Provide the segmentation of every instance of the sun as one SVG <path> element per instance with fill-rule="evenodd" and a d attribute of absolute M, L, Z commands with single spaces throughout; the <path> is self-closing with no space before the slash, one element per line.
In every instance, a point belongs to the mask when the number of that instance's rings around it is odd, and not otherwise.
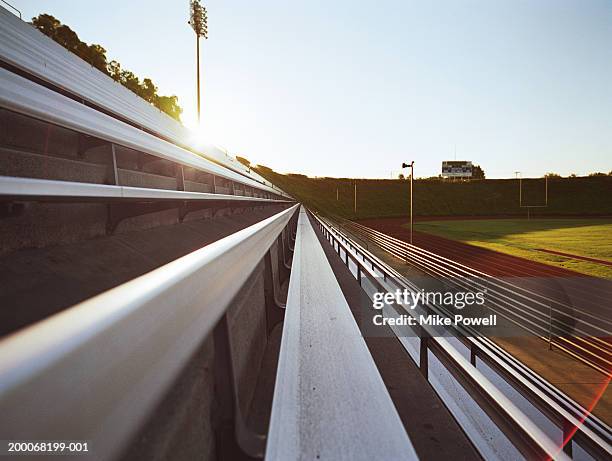
<path fill-rule="evenodd" d="M 219 126 L 219 123 L 215 123 L 212 121 L 202 120 L 199 124 L 195 120 L 191 122 L 185 121 L 184 126 L 189 130 L 189 135 L 188 144 L 198 149 L 202 149 L 208 146 L 215 145 L 228 146 L 231 142 L 231 136 L 223 126 Z"/>

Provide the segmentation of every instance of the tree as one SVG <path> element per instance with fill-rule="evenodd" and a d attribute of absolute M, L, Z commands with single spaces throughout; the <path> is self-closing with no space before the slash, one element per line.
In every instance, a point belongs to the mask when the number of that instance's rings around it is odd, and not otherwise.
<path fill-rule="evenodd" d="M 473 165 L 472 170 L 472 179 L 485 179 L 485 173 L 483 169 L 478 165 Z"/>
<path fill-rule="evenodd" d="M 107 64 L 107 71 L 108 75 L 116 81 L 119 82 L 121 77 L 121 67 L 120 63 L 115 60 L 112 60 L 111 62 Z"/>
<path fill-rule="evenodd" d="M 405 178 L 404 174 L 401 173 L 398 175 L 398 179 L 402 180 L 406 179 Z"/>
<path fill-rule="evenodd" d="M 134 93 L 139 94 L 140 87 L 140 83 L 138 77 L 132 72 L 128 70 L 122 70 L 120 74 L 120 83 L 124 86 L 129 89 Z"/>
<path fill-rule="evenodd" d="M 182 108 L 178 104 L 178 98 L 175 94 L 171 96 L 158 96 L 156 97 L 154 105 L 174 119 L 180 122 L 180 116 L 182 112 Z"/>
<path fill-rule="evenodd" d="M 40 14 L 39 16 L 32 19 L 32 24 L 39 30 L 62 46 L 101 71 L 108 74 L 107 65 L 106 50 L 101 46 L 96 44 L 88 45 L 80 40 L 77 34 L 68 26 L 63 24 L 52 15 L 44 14 Z"/>
<path fill-rule="evenodd" d="M 114 60 L 108 62 L 105 49 L 97 44 L 88 44 L 80 40 L 77 34 L 68 26 L 63 24 L 50 14 L 40 14 L 39 16 L 32 18 L 32 25 L 62 46 L 127 88 L 171 117 L 180 122 L 181 108 L 178 104 L 178 96 L 162 96 L 157 94 L 157 88 L 150 78 L 146 78 L 142 81 L 132 72 L 126 69 L 122 69 L 120 63 Z"/>
<path fill-rule="evenodd" d="M 271 168 L 264 165 L 260 165 L 258 164 L 253 168 L 261 172 L 268 173 L 274 173 L 274 169 L 273 171 Z"/>
<path fill-rule="evenodd" d="M 561 178 L 561 175 L 558 174 L 553 172 L 549 172 L 544 175 L 545 178 Z"/>
<path fill-rule="evenodd" d="M 240 156 L 235 156 L 236 160 L 248 168 L 251 168 L 251 164 L 249 160 L 245 158 Z"/>
<path fill-rule="evenodd" d="M 85 57 L 81 56 L 80 57 L 88 62 L 93 66 L 102 72 L 108 74 L 108 65 L 106 57 L 106 50 L 101 46 L 96 44 L 92 44 L 87 47 L 82 51 Z"/>
<path fill-rule="evenodd" d="M 62 25 L 57 19 L 50 15 L 46 14 L 40 14 L 38 17 L 32 18 L 32 24 L 40 31 L 44 34 L 56 41 L 58 41 L 55 37 L 55 33 L 57 29 Z"/>
<path fill-rule="evenodd" d="M 153 103 L 157 94 L 157 88 L 154 84 L 149 78 L 145 78 L 142 83 L 140 90 L 140 96 L 149 102 Z"/>

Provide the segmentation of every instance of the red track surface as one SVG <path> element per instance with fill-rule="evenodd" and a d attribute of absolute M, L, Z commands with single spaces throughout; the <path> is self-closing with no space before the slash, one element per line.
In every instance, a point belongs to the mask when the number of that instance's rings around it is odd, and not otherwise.
<path fill-rule="evenodd" d="M 519 277 L 524 278 L 524 286 L 529 285 L 535 291 L 540 291 L 544 279 L 556 278 L 563 279 L 563 286 L 568 297 L 569 304 L 601 314 L 612 312 L 612 281 L 587 276 L 568 270 L 474 246 L 425 233 L 414 232 L 414 244 L 425 249 L 452 260 L 493 276 L 500 277 Z M 359 223 L 409 243 L 410 235 L 409 229 L 405 227 L 406 218 L 363 219 Z"/>

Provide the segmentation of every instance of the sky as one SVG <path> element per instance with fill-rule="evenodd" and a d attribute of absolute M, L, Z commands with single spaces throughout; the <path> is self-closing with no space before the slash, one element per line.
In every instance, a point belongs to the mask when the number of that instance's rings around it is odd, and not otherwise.
<path fill-rule="evenodd" d="M 470 160 L 482 166 L 488 178 L 514 177 L 517 170 L 525 177 L 539 177 L 550 171 L 564 175 L 612 170 L 612 0 L 472 0 L 426 1 L 212 0 L 203 2 L 208 9 L 209 39 L 201 43 L 203 85 L 201 130 L 206 139 L 250 160 L 277 170 L 317 176 L 387 178 L 399 175 L 401 162 L 415 160 L 415 177 L 439 175 L 442 160 Z M 183 109 L 183 123 L 197 129 L 195 110 L 195 35 L 188 24 L 188 1 L 169 0 L 84 2 L 69 0 L 9 0 L 28 19 L 45 11 L 73 28 L 85 42 L 102 44 L 108 55 L 141 77 L 149 77 L 158 85 L 160 94 L 176 94 Z"/>

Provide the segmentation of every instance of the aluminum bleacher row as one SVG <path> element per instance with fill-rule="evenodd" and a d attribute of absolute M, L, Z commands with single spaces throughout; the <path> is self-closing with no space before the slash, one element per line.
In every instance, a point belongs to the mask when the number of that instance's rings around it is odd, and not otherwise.
<path fill-rule="evenodd" d="M 418 459 L 397 412 L 324 253 L 303 207 L 299 214 L 295 247 L 278 368 L 271 422 L 266 454 L 266 460 L 329 459 L 371 460 Z"/>
<path fill-rule="evenodd" d="M 4 440 L 77 440 L 89 443 L 92 459 L 237 459 L 234 455 L 276 459 L 348 456 L 352 459 L 392 458 L 415 459 L 415 452 L 333 274 L 305 212 L 286 194 L 215 147 L 199 150 L 190 142 L 190 134 L 179 124 L 0 7 L 0 218 L 0 231 L 12 238 L 24 230 L 47 234 L 48 220 L 53 222 L 54 245 L 81 239 L 82 235 L 62 239 L 62 229 L 81 226 L 79 219 L 101 204 L 108 210 L 107 234 L 114 234 L 120 220 L 171 208 L 179 210 L 179 223 L 191 211 L 270 206 L 275 214 L 162 265 L 73 304 L 57 307 L 29 323 L 23 323 L 0 339 L 0 433 Z M 20 260 L 20 250 L 40 246 L 35 239 L 2 245 L 5 266 Z M 56 260 L 41 248 L 35 260 L 52 267 Z M 102 262 L 81 279 L 87 284 L 105 268 Z M 76 206 L 71 222 L 65 222 L 61 206 Z M 280 353 L 274 358 L 272 335 L 279 331 Z M 75 268 L 83 256 L 79 247 L 71 252 Z M 271 404 L 259 396 L 277 389 Z M 62 289 L 81 277 L 66 277 Z M 256 420 L 259 412 L 267 413 L 269 422 Z M 4 306 L 8 317 L 17 304 Z M 84 230 L 85 239 L 101 236 Z M 269 355 L 275 366 L 265 368 Z M 53 281 L 41 292 L 53 291 Z M 272 385 L 262 385 L 271 374 Z M 142 233 L 125 242 L 137 242 Z M 17 282 L 29 279 L 27 271 Z M 332 323 L 322 328 L 329 315 Z M 106 261 L 113 255 L 99 254 Z"/>
<path fill-rule="evenodd" d="M 107 221 L 107 231 L 112 232 L 123 218 L 157 212 L 162 206 L 177 208 L 182 219 L 190 212 L 204 208 L 216 210 L 231 204 L 235 206 L 247 206 L 286 203 L 290 200 L 283 192 L 262 184 L 247 176 L 235 172 L 166 141 L 122 122 L 4 69 L 0 69 L 0 115 L 10 128 L 2 135 L 9 140 L 2 143 L 0 162 L 0 199 L 6 202 L 53 200 L 113 202 Z M 49 133 L 52 127 L 56 132 L 62 130 L 61 141 L 56 154 L 47 152 Z M 28 145 L 38 131 L 43 133 L 42 148 L 35 149 Z M 126 209 L 126 202 L 137 202 L 143 205 Z M 46 128 L 31 126 L 42 121 L 47 123 Z M 11 147 L 9 143 L 24 144 L 29 147 Z"/>
<path fill-rule="evenodd" d="M 43 123 L 46 130 L 43 146 L 37 146 L 36 153 L 49 157 L 49 134 L 52 129 L 78 135 L 77 158 L 86 173 L 95 167 L 110 172 L 97 182 L 125 188 L 134 185 L 121 180 L 130 175 L 121 171 L 130 156 L 138 155 L 137 168 L 141 176 L 136 183 L 148 181 L 143 166 L 154 162 L 166 164 L 165 178 L 159 176 L 148 182 L 159 184 L 151 188 L 192 192 L 188 194 L 157 192 L 150 198 L 161 198 L 165 195 L 176 200 L 213 200 L 210 196 L 196 192 L 207 192 L 256 197 L 261 201 L 286 200 L 290 197 L 220 150 L 211 147 L 205 154 L 188 144 L 192 135 L 181 125 L 76 56 L 66 50 L 28 24 L 0 8 L 0 107 L 8 132 L 4 133 L 9 145 L 3 141 L 3 148 L 10 147 L 12 143 L 22 150 L 34 150 L 20 139 L 15 142 L 13 138 L 35 137 L 35 130 L 25 124 Z M 5 155 L 4 176 L 19 163 L 27 164 L 31 153 L 10 151 Z M 70 168 L 56 167 L 60 180 L 67 179 L 73 182 L 84 182 L 71 177 L 65 178 Z M 38 179 L 36 173 L 19 171 L 13 176 L 30 177 L 32 185 Z M 3 191 L 17 184 L 15 180 L 3 183 Z M 100 194 L 114 195 L 116 191 L 102 192 L 103 187 L 96 187 Z M 26 159 L 22 162 L 14 162 L 11 157 L 20 156 Z M 46 162 L 47 172 L 53 172 L 53 165 Z M 99 151 L 104 149 L 109 153 L 102 159 Z M 141 197 L 146 197 L 145 191 L 138 191 Z M 39 183 L 39 189 L 50 183 Z M 42 177 L 49 181 L 57 178 Z"/>
<path fill-rule="evenodd" d="M 169 141 L 183 148 L 196 152 L 210 160 L 238 173 L 252 178 L 262 185 L 272 187 L 272 184 L 228 155 L 218 147 L 208 146 L 202 150 L 197 147 L 193 134 L 182 125 L 109 77 L 87 63 L 5 9 L 0 6 L 0 65 L 50 88 L 83 104 L 96 109 L 162 139 Z"/>
<path fill-rule="evenodd" d="M 214 335 L 215 365 L 215 378 L 227 395 L 217 396 L 237 444 L 249 455 L 268 459 L 418 459 L 413 448 L 308 219 L 305 211 L 296 205 L 265 220 L 16 333 L 0 342 L 0 412 L 3 423 L 2 434 L 7 439 L 28 439 L 88 440 L 97 459 L 115 459 L 123 450 L 207 336 Z M 241 408 L 237 361 L 229 311 L 246 282 L 258 270 L 265 271 L 270 280 L 266 318 L 268 323 L 284 320 L 269 434 L 256 434 L 246 426 Z M 288 299 L 284 309 L 275 302 L 276 280 L 294 241 Z"/>
<path fill-rule="evenodd" d="M 106 141 L 112 146 L 118 145 L 154 156 L 172 162 L 182 168 L 193 168 L 260 191 L 270 197 L 275 196 L 282 198 L 280 192 L 196 155 L 173 144 L 137 129 L 93 109 L 78 103 L 55 92 L 32 82 L 5 69 L 0 69 L 0 107 L 24 115 Z"/>
<path fill-rule="evenodd" d="M 113 146 L 118 145 L 149 154 L 174 163 L 182 167 L 190 167 L 267 193 L 271 197 L 273 193 L 281 198 L 278 191 L 262 185 L 253 180 L 220 166 L 172 144 L 128 125 L 122 122 L 72 100 L 4 69 L 0 69 L 0 84 L 2 88 L 0 95 L 0 107 L 63 127 L 84 134 L 105 140 Z"/>
<path fill-rule="evenodd" d="M 445 337 L 428 326 L 422 324 L 412 336 L 409 332 L 410 327 L 402 326 L 390 327 L 404 348 L 469 436 L 471 441 L 485 459 L 501 458 L 506 459 L 567 459 L 573 456 L 577 459 L 608 459 L 612 454 L 612 430 L 607 423 L 523 364 L 489 338 L 468 327 L 449 327 L 447 334 L 454 328 L 458 331 Z M 419 292 L 419 287 L 384 262 L 360 243 L 328 217 L 315 216 L 316 223 L 339 257 L 371 299 L 373 292 L 394 292 L 398 289 Z M 399 313 L 417 316 L 426 313 L 443 314 L 444 309 L 434 303 L 419 305 L 415 310 L 384 306 L 384 317 L 397 317 Z"/>
<path fill-rule="evenodd" d="M 373 287 L 386 291 L 404 287 L 396 273 L 320 217 L 310 215 L 289 196 L 215 147 L 199 150 L 190 142 L 190 134 L 179 124 L 0 7 L 0 234 L 16 241 L 0 245 L 0 275 L 10 276 L 16 290 L 0 290 L 0 298 L 16 301 L 3 306 L 1 320 L 32 306 L 14 300 L 36 290 L 55 303 L 54 308 L 7 331 L 0 339 L 0 434 L 3 440 L 77 440 L 89 443 L 91 459 L 270 459 L 417 459 L 415 422 L 398 399 L 419 399 L 423 392 L 394 397 L 373 349 L 360 333 L 341 277 L 337 277 L 326 238 L 358 281 L 349 278 L 360 295 Z M 503 459 L 567 459 L 572 444 L 595 459 L 610 457 L 609 428 L 595 418 L 584 420 L 584 409 L 551 391 L 544 381 L 530 375 L 487 341 L 470 338 L 468 348 L 423 328 L 420 335 L 400 337 L 402 356 L 392 364 L 395 372 L 413 357 L 423 388 L 437 393 L 475 456 Z M 229 209 L 228 219 L 238 221 L 242 215 L 232 212 L 267 206 L 268 214 L 243 216 L 248 223 L 229 232 L 208 235 L 218 210 Z M 128 266 L 136 256 L 149 261 L 160 252 L 166 255 L 104 285 L 99 280 L 118 264 L 109 248 L 125 252 L 122 262 Z M 493 365 L 516 379 L 512 384 L 530 397 L 524 402 L 507 396 L 490 379 Z M 69 303 L 61 304 L 61 290 L 76 290 L 74 284 L 92 285 Z M 551 423 L 542 430 L 532 419 L 535 409 L 545 406 Z M 152 219 L 128 227 L 117 230 L 120 222 L 145 215 Z M 185 228 L 197 235 L 190 245 L 176 246 Z M 174 214 L 171 221 L 150 217 L 169 210 Z M 67 243 L 68 251 L 46 251 L 49 246 Z M 564 452 L 555 437 L 574 441 Z M 100 237 L 93 245 L 69 246 Z M 59 269 L 78 273 L 57 277 Z"/>

